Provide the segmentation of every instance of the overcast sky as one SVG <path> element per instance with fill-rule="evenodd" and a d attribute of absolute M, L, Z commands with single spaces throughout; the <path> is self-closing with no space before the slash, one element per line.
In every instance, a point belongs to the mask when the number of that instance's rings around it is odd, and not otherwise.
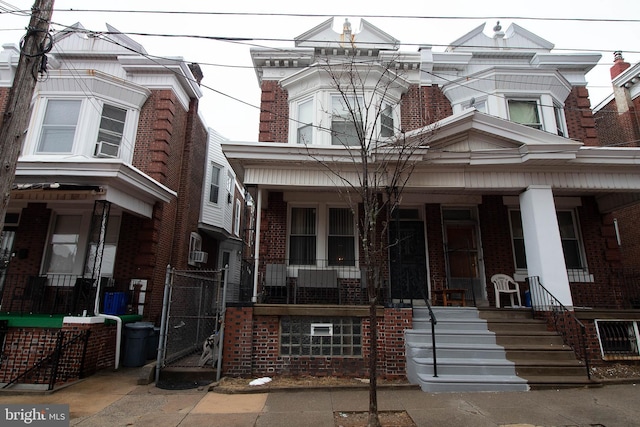
<path fill-rule="evenodd" d="M 288 0 L 244 0 L 227 2 L 195 0 L 168 1 L 162 0 L 111 0 L 107 2 L 80 0 L 55 0 L 54 30 L 79 22 L 89 30 L 106 31 L 106 22 L 124 33 L 162 34 L 192 36 L 239 37 L 258 39 L 249 43 L 255 46 L 278 47 L 293 47 L 292 39 L 323 22 L 331 16 L 336 16 L 336 30 L 341 31 L 341 24 L 347 16 L 357 32 L 360 16 L 402 42 L 402 51 L 416 51 L 419 44 L 431 44 L 435 51 L 443 51 L 447 45 L 486 21 L 485 34 L 492 35 L 492 27 L 499 18 L 505 31 L 512 21 L 554 44 L 557 53 L 575 50 L 602 53 L 601 62 L 587 75 L 592 106 L 596 105 L 611 92 L 609 70 L 613 60 L 613 51 L 621 49 L 626 60 L 632 64 L 640 62 L 640 0 L 619 0 L 604 8 L 602 0 L 537 0 L 532 2 L 460 0 L 446 2 L 408 1 L 394 3 L 378 0 L 365 0 L 304 2 Z M 185 61 L 200 63 L 204 74 L 200 111 L 207 124 L 229 139 L 241 141 L 256 141 L 258 134 L 259 87 L 249 54 L 250 44 L 198 39 L 191 37 L 158 37 L 130 34 L 131 38 L 143 45 L 149 54 L 159 56 L 182 56 Z M 0 16 L 0 39 L 1 43 L 18 43 L 30 17 L 3 12 Z M 79 9 L 210 12 L 239 13 L 239 15 L 122 13 L 83 12 Z M 16 8 L 29 11 L 34 0 L 0 0 L 0 11 Z M 289 14 L 314 16 L 273 16 L 267 14 Z M 614 22 L 632 19 L 636 22 Z M 389 4 L 398 5 L 394 10 Z"/>

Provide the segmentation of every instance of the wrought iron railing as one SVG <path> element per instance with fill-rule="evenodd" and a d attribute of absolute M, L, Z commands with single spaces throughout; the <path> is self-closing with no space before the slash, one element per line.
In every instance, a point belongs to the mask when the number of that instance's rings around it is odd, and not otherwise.
<path fill-rule="evenodd" d="M 431 330 L 432 345 L 433 367 L 433 376 L 438 378 L 437 367 L 437 351 L 436 346 L 435 327 L 437 323 L 437 320 L 430 303 L 430 299 L 428 297 L 424 288 L 421 288 L 422 295 L 429 313 L 430 318 Z"/>
<path fill-rule="evenodd" d="M 302 263 L 283 258 L 260 258 L 258 265 L 258 298 L 260 302 L 283 304 L 325 304 L 358 305 L 367 304 L 368 299 L 367 295 L 366 268 L 355 261 L 343 260 L 317 260 L 312 263 Z M 382 304 L 388 301 L 388 279 L 384 276 L 381 280 L 382 287 L 379 291 L 378 299 Z"/>
<path fill-rule="evenodd" d="M 84 365 L 90 331 L 86 330 L 77 332 L 65 331 L 57 331 L 56 341 L 54 349 L 48 354 L 36 362 L 30 367 L 7 381 L 3 388 L 8 388 L 19 383 L 47 385 L 47 390 L 52 390 L 57 382 L 61 380 L 65 382 L 71 379 L 80 379 L 84 377 Z M 65 358 L 66 354 L 71 358 L 75 358 L 78 352 L 78 347 L 81 356 L 79 365 L 76 359 L 72 361 Z M 3 362 L 3 369 L 13 369 L 14 367 Z"/>
<path fill-rule="evenodd" d="M 95 298 L 99 282 L 100 288 L 100 295 L 99 308 L 101 312 L 105 308 L 104 303 L 107 293 L 117 293 L 121 295 L 120 301 L 125 301 L 126 306 L 118 313 L 108 314 L 122 314 L 126 312 L 139 313 L 139 304 L 144 304 L 146 291 L 138 286 L 132 285 L 130 279 L 116 279 L 109 277 L 102 277 L 98 280 L 75 275 L 50 274 L 46 275 L 10 275 L 4 275 L 0 305 L 0 312 L 8 313 L 27 314 L 73 315 L 94 314 Z"/>
<path fill-rule="evenodd" d="M 534 318 L 544 318 L 547 322 L 552 324 L 555 329 L 562 337 L 565 343 L 571 347 L 579 358 L 584 360 L 588 379 L 592 379 L 589 364 L 589 356 L 586 345 L 586 327 L 575 315 L 573 311 L 569 309 L 565 306 L 543 286 L 538 276 L 529 276 L 527 280 L 529 287 L 531 298 L 531 305 L 532 313 Z"/>

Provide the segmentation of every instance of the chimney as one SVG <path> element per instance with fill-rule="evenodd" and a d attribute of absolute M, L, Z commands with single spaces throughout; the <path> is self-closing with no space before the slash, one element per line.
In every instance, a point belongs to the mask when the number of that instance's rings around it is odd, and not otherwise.
<path fill-rule="evenodd" d="M 614 51 L 614 63 L 610 70 L 611 78 L 612 80 L 621 74 L 631 66 L 628 62 L 625 62 L 621 51 Z"/>

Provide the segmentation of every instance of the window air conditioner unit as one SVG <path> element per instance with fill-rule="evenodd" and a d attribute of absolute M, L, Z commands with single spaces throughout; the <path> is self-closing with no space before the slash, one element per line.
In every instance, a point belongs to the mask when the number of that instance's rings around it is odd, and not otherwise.
<path fill-rule="evenodd" d="M 96 148 L 96 152 L 95 156 L 100 157 L 117 158 L 119 153 L 119 144 L 116 144 L 104 141 L 98 141 Z"/>
<path fill-rule="evenodd" d="M 199 251 L 194 251 L 190 253 L 190 258 L 192 262 L 199 263 L 206 263 L 208 259 L 208 254 L 207 252 Z"/>

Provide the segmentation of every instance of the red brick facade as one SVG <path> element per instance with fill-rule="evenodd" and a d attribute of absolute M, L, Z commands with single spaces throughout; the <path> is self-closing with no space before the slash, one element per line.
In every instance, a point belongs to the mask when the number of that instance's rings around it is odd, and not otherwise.
<path fill-rule="evenodd" d="M 582 142 L 587 146 L 599 146 L 600 142 L 595 127 L 595 121 L 590 106 L 589 93 L 586 87 L 572 87 L 571 92 L 565 101 L 565 115 L 567 126 L 568 137 Z"/>
<path fill-rule="evenodd" d="M 289 109 L 287 92 L 275 81 L 262 81 L 261 108 L 258 140 L 261 142 L 288 142 L 289 119 Z"/>
<path fill-rule="evenodd" d="M 31 328 L 9 328 L 7 332 L 3 352 L 3 362 L 0 368 L 0 382 L 10 382 L 56 351 L 58 341 L 62 335 L 63 353 L 58 367 L 56 383 L 57 386 L 92 374 L 101 369 L 115 366 L 115 346 L 116 328 L 115 324 L 64 324 L 61 329 Z M 26 382 L 30 384 L 48 384 L 52 380 L 48 374 L 53 371 L 41 369 L 36 371 L 20 382 Z M 82 331 L 90 331 L 88 338 L 75 338 Z M 85 341 L 87 345 L 85 351 Z"/>
<path fill-rule="evenodd" d="M 441 91 L 440 87 L 436 85 L 430 86 L 424 86 L 412 85 L 407 92 L 403 96 L 401 102 L 401 129 L 405 131 L 414 130 L 433 123 L 452 115 L 452 109 L 451 104 Z"/>
<path fill-rule="evenodd" d="M 227 307 L 226 313 L 222 365 L 223 375 L 245 377 L 272 375 L 302 375 L 362 377 L 368 375 L 369 339 L 370 334 L 369 319 L 365 316 L 361 318 L 362 330 L 362 347 L 363 353 L 361 357 L 296 356 L 281 356 L 279 343 L 280 319 L 279 315 L 256 315 L 253 307 Z M 378 317 L 378 375 L 383 378 L 401 378 L 405 376 L 404 330 L 412 327 L 412 310 L 408 308 L 385 308 L 383 313 Z"/>

